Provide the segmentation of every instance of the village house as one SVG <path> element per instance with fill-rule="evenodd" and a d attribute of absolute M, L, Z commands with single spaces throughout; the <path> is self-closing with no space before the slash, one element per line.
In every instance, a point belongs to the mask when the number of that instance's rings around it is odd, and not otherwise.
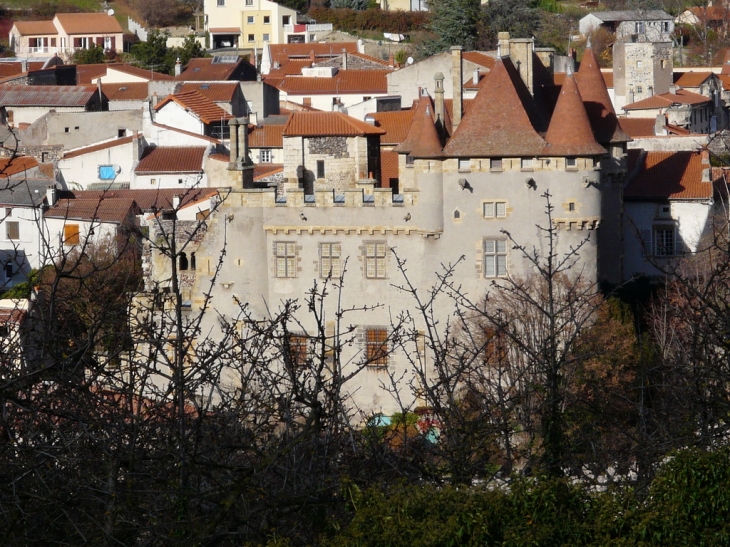
<path fill-rule="evenodd" d="M 46 114 L 51 108 L 57 112 L 72 112 L 76 113 L 108 110 L 108 98 L 95 86 L 42 86 L 2 85 L 0 91 L 0 123 L 7 125 L 31 124 Z"/>
<path fill-rule="evenodd" d="M 279 44 L 287 42 L 287 29 L 293 31 L 297 15 L 296 11 L 269 0 L 205 0 L 203 6 L 206 21 L 205 29 L 210 35 L 210 48 L 215 50 L 221 48 L 261 48 L 266 43 Z"/>
<path fill-rule="evenodd" d="M 233 116 L 214 102 L 197 90 L 186 91 L 168 96 L 154 107 L 154 119 L 157 123 L 177 128 L 201 135 L 218 138 L 228 138 L 228 122 Z"/>
<path fill-rule="evenodd" d="M 623 109 L 628 117 L 646 118 L 655 117 L 660 114 L 664 115 L 667 120 L 667 124 L 683 128 L 693 133 L 714 133 L 717 129 L 717 118 L 713 115 L 714 103 L 710 98 L 678 88 L 675 93 L 665 93 L 651 97 L 623 106 Z"/>
<path fill-rule="evenodd" d="M 334 67 L 313 67 L 302 69 L 301 75 L 290 75 L 285 77 L 278 86 L 283 100 L 288 101 L 323 111 L 333 111 L 348 107 L 375 97 L 388 95 L 387 90 L 387 75 L 390 70 L 340 70 Z"/>
<path fill-rule="evenodd" d="M 582 36 L 587 36 L 597 28 L 603 28 L 614 34 L 617 41 L 627 40 L 634 42 L 670 42 L 674 28 L 674 18 L 662 10 L 641 10 L 615 11 L 593 11 L 579 21 L 579 30 Z"/>
<path fill-rule="evenodd" d="M 48 58 L 56 54 L 68 60 L 77 50 L 101 47 L 105 50 L 122 53 L 123 47 L 123 30 L 116 19 L 106 13 L 63 13 L 55 15 L 52 20 L 36 21 L 16 21 L 10 31 L 9 36 L 10 47 L 14 52 L 16 57 L 35 58 Z"/>

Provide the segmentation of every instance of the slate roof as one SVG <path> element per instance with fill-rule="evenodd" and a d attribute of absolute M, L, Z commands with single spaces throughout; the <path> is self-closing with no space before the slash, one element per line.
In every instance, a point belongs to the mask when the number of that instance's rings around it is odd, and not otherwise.
<path fill-rule="evenodd" d="M 385 134 L 381 138 L 381 145 L 392 144 L 400 144 L 406 139 L 412 122 L 415 111 L 414 109 L 388 112 L 380 112 L 368 114 L 370 117 L 374 118 L 376 122 L 376 126 L 384 130 Z"/>
<path fill-rule="evenodd" d="M 239 88 L 239 82 L 189 82 L 182 84 L 177 93 L 185 93 L 191 91 L 197 91 L 209 99 L 214 102 L 230 102 L 233 98 L 237 88 Z"/>
<path fill-rule="evenodd" d="M 279 125 L 267 124 L 263 125 L 251 126 L 249 130 L 249 146 L 252 148 L 283 148 L 283 132 L 285 125 Z"/>
<path fill-rule="evenodd" d="M 662 10 L 623 10 L 619 11 L 597 11 L 591 12 L 592 15 L 604 22 L 637 21 L 664 20 L 672 20 L 673 17 Z"/>
<path fill-rule="evenodd" d="M 123 33 L 123 30 L 116 18 L 105 13 L 66 13 L 56 14 L 56 18 L 66 32 L 71 35 L 76 34 L 88 34 L 95 35 L 104 34 Z"/>
<path fill-rule="evenodd" d="M 646 137 L 655 137 L 655 132 L 656 118 L 619 118 L 619 122 L 622 129 L 626 134 L 633 138 Z"/>
<path fill-rule="evenodd" d="M 14 25 L 18 31 L 22 36 L 39 35 L 55 35 L 59 33 L 52 20 L 44 20 L 42 21 L 15 21 Z"/>
<path fill-rule="evenodd" d="M 562 86 L 545 138 L 549 145 L 545 153 L 560 155 L 602 155 L 607 151 L 596 142 L 592 130 L 578 87 L 572 74 L 568 74 Z"/>
<path fill-rule="evenodd" d="M 130 143 L 134 140 L 135 136 L 128 136 L 119 138 L 72 150 L 64 153 L 61 159 L 69 159 L 94 152 L 111 148 Z"/>
<path fill-rule="evenodd" d="M 102 91 L 109 101 L 142 101 L 148 98 L 148 82 L 131 82 L 129 83 L 106 83 L 102 84 Z"/>
<path fill-rule="evenodd" d="M 45 106 L 68 107 L 84 107 L 98 90 L 95 86 L 78 86 L 14 85 L 0 86 L 0 104 L 15 106 Z"/>
<path fill-rule="evenodd" d="M 210 124 L 231 119 L 233 116 L 198 91 L 193 90 L 183 93 L 179 93 L 168 96 L 155 107 L 156 112 L 160 110 L 167 104 L 171 102 L 175 102 L 198 117 L 203 123 Z"/>
<path fill-rule="evenodd" d="M 19 181 L 17 185 L 13 183 L 9 185 L 5 182 L 0 184 L 0 206 L 19 206 L 34 207 L 42 204 L 46 196 L 46 192 L 49 185 L 55 184 L 55 180 L 51 179 L 30 178 Z"/>
<path fill-rule="evenodd" d="M 604 77 L 592 48 L 586 48 L 579 69 L 574 76 L 576 80 L 582 98 L 597 142 L 601 144 L 627 142 L 631 139 L 621 130 L 609 95 Z"/>
<path fill-rule="evenodd" d="M 340 94 L 366 94 L 370 93 L 374 94 L 387 93 L 387 82 L 386 75 L 392 71 L 386 70 L 340 70 L 332 78 L 297 76 L 286 76 L 279 85 L 279 89 L 293 95 Z"/>
<path fill-rule="evenodd" d="M 367 123 L 339 112 L 294 112 L 284 127 L 282 134 L 284 137 L 293 136 L 315 137 L 322 136 L 344 136 L 348 137 L 372 135 L 383 135 L 384 131 Z"/>
<path fill-rule="evenodd" d="M 158 147 L 146 147 L 142 157 L 135 169 L 135 174 L 178 173 L 197 173 L 203 171 L 203 161 L 207 147 L 156 146 Z"/>
<path fill-rule="evenodd" d="M 473 103 L 444 149 L 445 157 L 535 156 L 541 154 L 546 144 L 535 129 L 539 122 L 534 111 L 534 104 L 529 92 L 510 59 L 498 59 L 494 67 L 485 78 L 484 82 Z"/>
<path fill-rule="evenodd" d="M 624 200 L 706 200 L 711 198 L 713 194 L 713 183 L 702 182 L 702 173 L 704 168 L 710 169 L 710 164 L 702 165 L 701 153 L 683 151 L 681 152 L 647 152 L 639 158 L 640 168 L 637 174 L 633 175 L 624 190 Z"/>
<path fill-rule="evenodd" d="M 422 96 L 419 100 L 414 113 L 413 120 L 406 139 L 393 150 L 399 153 L 404 153 L 416 158 L 440 158 L 444 156 L 442 144 L 438 132 L 434 123 L 434 115 L 435 117 L 433 102 L 429 96 Z"/>
<path fill-rule="evenodd" d="M 77 197 L 73 199 L 62 198 L 45 212 L 44 216 L 48 218 L 60 218 L 69 220 L 98 221 L 107 223 L 122 224 L 132 215 L 137 213 L 137 206 L 134 199 L 130 198 L 108 199 L 101 199 Z"/>
<path fill-rule="evenodd" d="M 711 99 L 702 95 L 682 89 L 678 89 L 675 94 L 669 93 L 665 93 L 653 96 L 624 106 L 623 109 L 628 111 L 633 110 L 654 109 L 665 108 L 675 104 L 694 105 L 707 103 L 711 102 Z"/>

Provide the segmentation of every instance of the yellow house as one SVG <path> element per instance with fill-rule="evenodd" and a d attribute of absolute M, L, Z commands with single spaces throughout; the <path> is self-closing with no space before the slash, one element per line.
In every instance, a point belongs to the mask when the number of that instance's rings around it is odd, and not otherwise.
<path fill-rule="evenodd" d="M 209 33 L 211 41 L 210 46 L 214 49 L 227 47 L 248 48 L 261 48 L 265 43 L 278 44 L 287 42 L 287 32 L 293 32 L 296 21 L 296 11 L 269 0 L 204 0 L 204 10 L 206 22 L 206 29 Z"/>

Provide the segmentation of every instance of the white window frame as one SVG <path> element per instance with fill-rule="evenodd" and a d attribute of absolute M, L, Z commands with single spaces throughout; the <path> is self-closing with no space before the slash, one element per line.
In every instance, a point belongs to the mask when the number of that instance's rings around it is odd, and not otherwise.
<path fill-rule="evenodd" d="M 520 161 L 522 171 L 523 170 L 532 170 L 534 167 L 534 162 L 533 158 L 529 158 L 523 157 Z"/>
<path fill-rule="evenodd" d="M 506 201 L 494 200 L 496 201 L 488 201 L 483 203 L 483 214 L 484 218 L 490 219 L 497 218 L 506 218 L 507 214 L 507 205 Z"/>
<path fill-rule="evenodd" d="M 259 159 L 260 163 L 272 163 L 273 161 L 273 151 L 270 149 L 261 149 L 259 155 Z"/>
<path fill-rule="evenodd" d="M 491 278 L 504 277 L 508 274 L 507 263 L 507 243 L 505 239 L 493 238 L 483 240 L 484 264 L 484 278 Z"/>
<path fill-rule="evenodd" d="M 325 278 L 330 277 L 334 279 L 339 279 L 342 272 L 341 253 L 342 255 L 341 243 L 320 243 L 319 247 L 320 257 L 320 277 Z"/>
<path fill-rule="evenodd" d="M 225 0 L 217 0 L 217 7 L 225 7 Z"/>
<path fill-rule="evenodd" d="M 677 227 L 673 224 L 654 224 L 652 228 L 652 246 L 653 256 L 660 258 L 670 258 L 678 255 L 677 236 Z M 665 238 L 669 235 L 668 239 Z"/>
<path fill-rule="evenodd" d="M 275 264 L 275 276 L 278 278 L 295 278 L 297 273 L 297 259 L 296 244 L 293 242 L 275 242 L 274 246 Z"/>
<path fill-rule="evenodd" d="M 255 24 L 255 16 L 253 15 L 248 15 L 247 18 L 247 24 Z"/>
<path fill-rule="evenodd" d="M 372 242 L 365 244 L 365 277 L 369 279 L 385 279 L 387 276 L 387 244 L 384 242 Z"/>

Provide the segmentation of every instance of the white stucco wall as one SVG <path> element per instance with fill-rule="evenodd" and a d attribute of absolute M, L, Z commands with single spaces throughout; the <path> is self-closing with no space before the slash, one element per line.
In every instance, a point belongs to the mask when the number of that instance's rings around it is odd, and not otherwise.
<path fill-rule="evenodd" d="M 67 159 L 59 160 L 58 167 L 69 189 L 87 189 L 90 184 L 95 183 L 112 182 L 99 179 L 98 166 L 103 165 L 118 165 L 121 169 L 114 182 L 119 183 L 131 183 L 133 169 L 136 164 L 135 141 L 89 153 Z"/>
<path fill-rule="evenodd" d="M 170 101 L 154 114 L 154 121 L 160 124 L 166 125 L 201 135 L 204 135 L 204 124 L 195 116 L 173 101 Z"/>

